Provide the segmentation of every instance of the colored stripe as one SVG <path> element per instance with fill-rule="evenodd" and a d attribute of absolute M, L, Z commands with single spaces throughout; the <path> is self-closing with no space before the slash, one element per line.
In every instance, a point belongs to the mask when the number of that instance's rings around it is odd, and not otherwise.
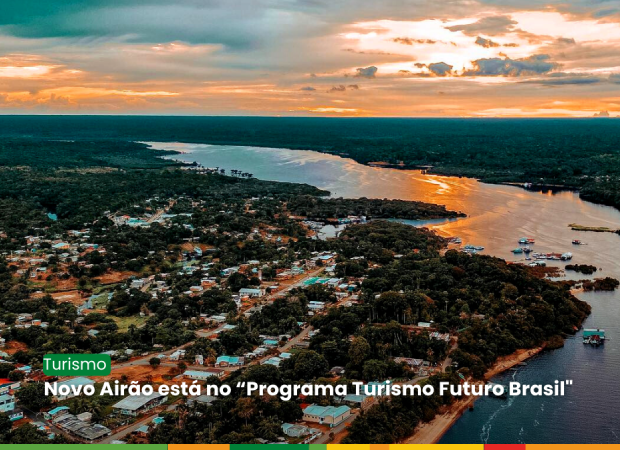
<path fill-rule="evenodd" d="M 524 444 L 485 444 L 484 449 L 487 450 L 526 450 L 526 445 Z"/>
<path fill-rule="evenodd" d="M 389 449 L 392 450 L 484 450 L 484 444 L 393 444 L 395 445 L 390 444 Z"/>

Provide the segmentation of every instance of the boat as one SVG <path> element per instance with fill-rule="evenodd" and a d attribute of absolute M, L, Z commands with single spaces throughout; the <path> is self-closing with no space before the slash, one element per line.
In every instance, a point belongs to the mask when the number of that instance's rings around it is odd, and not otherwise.
<path fill-rule="evenodd" d="M 528 247 L 527 247 L 522 250 L 526 253 L 528 253 L 532 252 L 532 249 Z"/>
<path fill-rule="evenodd" d="M 564 253 L 560 257 L 562 261 L 567 261 L 572 259 L 572 253 L 568 252 Z"/>
<path fill-rule="evenodd" d="M 526 237 L 519 239 L 518 243 L 521 244 L 527 244 L 528 242 L 528 238 L 524 238 Z"/>
<path fill-rule="evenodd" d="M 523 249 L 521 248 L 516 248 L 511 251 L 515 254 L 519 254 L 523 253 Z"/>
<path fill-rule="evenodd" d="M 492 389 L 489 392 L 489 396 L 491 397 L 504 399 L 508 397 L 508 390 L 507 386 L 497 383 L 488 382 L 487 385 L 492 387 L 497 386 L 501 386 L 503 389 L 503 393 L 499 395 L 495 394 Z"/>
<path fill-rule="evenodd" d="M 534 244 L 535 243 L 535 239 L 531 238 L 528 238 L 527 240 L 528 242 L 526 243 L 530 244 Z"/>
<path fill-rule="evenodd" d="M 592 345 L 597 347 L 604 344 L 606 338 L 605 334 L 605 330 L 603 330 L 596 328 L 598 329 L 583 329 L 583 343 Z"/>
<path fill-rule="evenodd" d="M 572 241 L 572 244 L 575 245 L 583 245 L 583 242 L 577 239 L 576 239 Z"/>
<path fill-rule="evenodd" d="M 528 244 L 533 244 L 535 243 L 535 239 L 531 238 L 524 237 L 519 239 L 518 243 L 521 244 L 527 245 Z"/>
<path fill-rule="evenodd" d="M 474 250 L 479 251 L 483 251 L 485 247 L 481 246 L 474 246 Z"/>

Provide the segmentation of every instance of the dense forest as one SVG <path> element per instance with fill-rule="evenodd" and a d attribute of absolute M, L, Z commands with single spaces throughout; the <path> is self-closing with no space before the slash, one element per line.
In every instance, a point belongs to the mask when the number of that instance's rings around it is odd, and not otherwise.
<path fill-rule="evenodd" d="M 449 175 L 475 177 L 487 182 L 528 182 L 546 185 L 562 185 L 581 189 L 583 199 L 620 207 L 620 149 L 620 121 L 612 119 L 365 119 L 217 117 L 70 117 L 50 116 L 46 117 L 0 117 L 0 136 L 11 137 L 31 136 L 58 139 L 90 141 L 94 139 L 115 140 L 169 141 L 273 147 L 314 150 L 350 157 L 361 163 L 382 161 L 407 167 L 432 166 L 431 172 Z"/>
<path fill-rule="evenodd" d="M 342 218 L 350 215 L 359 216 L 365 216 L 369 219 L 389 218 L 414 220 L 423 219 L 431 219 L 441 217 L 460 217 L 466 215 L 459 212 L 447 211 L 444 205 L 432 205 L 422 202 L 384 199 L 368 199 L 363 197 L 356 199 L 334 198 L 322 198 L 314 196 L 300 196 L 295 197 L 288 202 L 287 207 L 291 214 L 301 216 L 306 216 L 310 219 L 321 220 L 332 218 Z"/>

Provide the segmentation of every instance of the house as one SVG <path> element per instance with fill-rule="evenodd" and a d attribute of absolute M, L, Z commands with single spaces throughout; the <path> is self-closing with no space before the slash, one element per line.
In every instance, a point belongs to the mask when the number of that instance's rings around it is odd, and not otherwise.
<path fill-rule="evenodd" d="M 314 404 L 307 406 L 303 411 L 303 420 L 306 421 L 329 425 L 330 428 L 338 425 L 346 420 L 351 415 L 349 406 L 341 406 L 337 407 L 331 406 L 321 406 Z"/>
<path fill-rule="evenodd" d="M 111 435 L 112 431 L 108 428 L 100 424 L 94 424 L 92 425 L 83 421 L 71 414 L 64 414 L 54 421 L 54 423 L 57 427 L 61 428 L 71 434 L 91 443 L 103 437 Z"/>
<path fill-rule="evenodd" d="M 149 430 L 149 429 L 148 425 L 143 425 L 136 429 L 135 433 L 145 436 L 148 434 Z"/>
<path fill-rule="evenodd" d="M 222 355 L 217 358 L 215 365 L 216 367 L 243 366 L 245 362 L 245 357 L 230 356 Z"/>
<path fill-rule="evenodd" d="M 308 427 L 298 424 L 283 423 L 281 427 L 283 431 L 287 436 L 294 437 L 299 437 L 308 435 L 321 434 L 320 430 Z"/>
<path fill-rule="evenodd" d="M 6 412 L 6 413 L 11 421 L 15 421 L 20 420 L 24 418 L 24 414 L 22 410 L 20 409 L 13 409 L 13 410 Z"/>
<path fill-rule="evenodd" d="M 76 396 L 73 391 L 72 387 L 84 386 L 89 385 L 94 385 L 95 383 L 94 381 L 88 378 L 84 377 L 78 377 L 56 383 L 58 390 L 63 386 L 68 386 L 70 390 L 68 394 L 64 395 L 59 394 L 56 396 L 56 400 L 59 401 L 65 400 Z"/>
<path fill-rule="evenodd" d="M 8 394 L 4 394 L 0 395 L 0 412 L 9 414 L 9 412 L 14 410 L 15 408 L 15 398 L 13 395 L 6 393 Z"/>
<path fill-rule="evenodd" d="M 11 392 L 12 391 L 20 389 L 21 385 L 20 381 L 12 381 L 8 379 L 4 378 L 0 378 L 0 395 L 7 394 Z"/>
<path fill-rule="evenodd" d="M 69 408 L 70 407 L 65 406 L 61 406 L 48 411 L 43 413 L 45 419 L 48 420 L 53 420 L 56 418 L 62 416 L 60 415 L 68 414 Z"/>
<path fill-rule="evenodd" d="M 132 416 L 137 416 L 158 406 L 167 401 L 168 397 L 157 392 L 152 393 L 154 394 L 149 395 L 129 396 L 120 401 L 112 406 L 113 409 L 120 414 Z"/>
<path fill-rule="evenodd" d="M 195 402 L 208 405 L 212 404 L 217 399 L 216 397 L 203 394 L 197 397 L 190 398 L 189 397 L 187 402 L 189 407 L 190 406 Z"/>
<path fill-rule="evenodd" d="M 279 367 L 280 363 L 281 363 L 282 359 L 278 357 L 272 357 L 261 364 L 266 365 L 272 365 L 278 367 Z"/>
<path fill-rule="evenodd" d="M 431 339 L 442 340 L 446 342 L 449 342 L 450 340 L 450 335 L 449 333 L 445 333 L 433 332 L 429 334 L 429 336 Z"/>
<path fill-rule="evenodd" d="M 242 296 L 249 296 L 250 298 L 261 297 L 264 295 L 264 291 L 260 289 L 250 288 L 241 288 L 238 293 Z"/>
<path fill-rule="evenodd" d="M 220 369 L 206 369 L 204 370 L 187 370 L 183 373 L 183 377 L 195 380 L 206 380 L 213 376 L 220 378 L 225 374 L 225 371 Z"/>
<path fill-rule="evenodd" d="M 338 366 L 334 366 L 336 367 L 331 368 L 330 373 L 337 376 L 342 376 L 345 372 L 345 371 L 344 367 Z"/>
<path fill-rule="evenodd" d="M 324 302 L 314 301 L 310 301 L 308 304 L 308 309 L 312 311 L 317 311 L 322 310 L 325 308 L 325 304 Z"/>
<path fill-rule="evenodd" d="M 226 268 L 222 270 L 221 269 L 220 275 L 223 277 L 227 277 L 239 271 L 239 267 L 229 267 L 231 268 Z"/>
<path fill-rule="evenodd" d="M 419 359 L 400 357 L 396 357 L 393 359 L 396 364 L 403 364 L 403 363 L 410 367 L 411 369 L 415 370 L 421 367 L 423 363 L 423 360 Z"/>

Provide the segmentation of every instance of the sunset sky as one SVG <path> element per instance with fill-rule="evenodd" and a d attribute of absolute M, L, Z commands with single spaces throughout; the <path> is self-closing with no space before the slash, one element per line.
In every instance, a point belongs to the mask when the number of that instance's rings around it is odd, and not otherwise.
<path fill-rule="evenodd" d="M 612 116 L 620 115 L 620 0 L 570 0 L 559 2 L 536 0 L 428 0 L 279 0 L 0 0 L 0 114 L 174 114 L 203 115 L 380 116 L 441 116 L 484 117 L 507 116 L 592 116 L 606 110 Z"/>

